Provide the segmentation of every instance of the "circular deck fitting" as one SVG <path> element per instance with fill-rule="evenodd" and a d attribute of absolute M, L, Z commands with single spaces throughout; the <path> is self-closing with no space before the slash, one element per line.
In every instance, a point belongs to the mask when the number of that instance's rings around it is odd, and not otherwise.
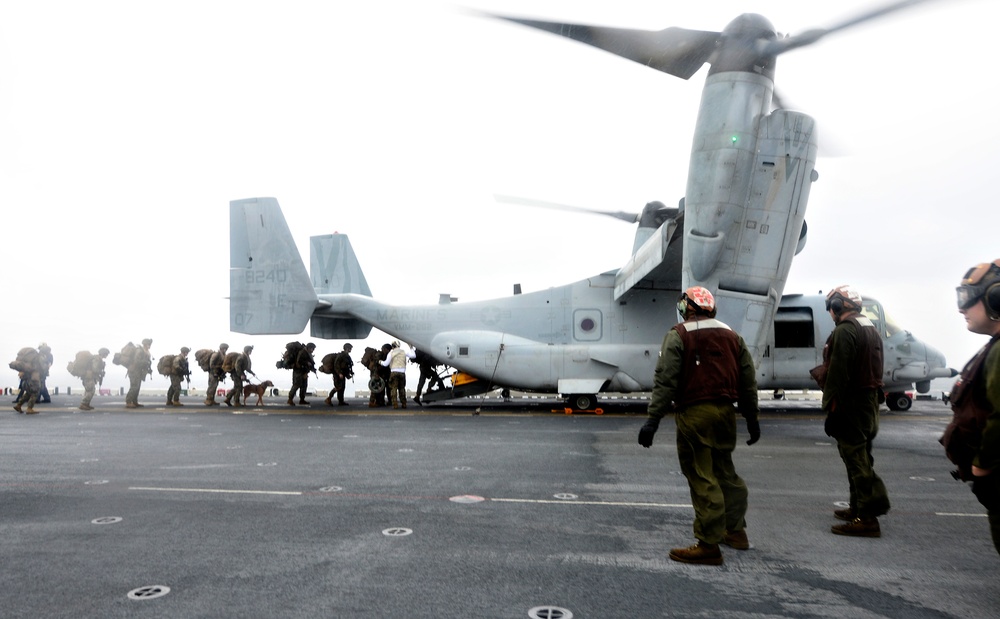
<path fill-rule="evenodd" d="M 564 608 L 552 606 L 541 606 L 530 609 L 528 614 L 531 619 L 572 619 L 573 615 L 572 612 Z"/>
<path fill-rule="evenodd" d="M 130 599 L 143 600 L 152 599 L 163 596 L 170 592 L 170 588 L 162 585 L 156 585 L 141 587 L 128 592 L 127 597 Z"/>

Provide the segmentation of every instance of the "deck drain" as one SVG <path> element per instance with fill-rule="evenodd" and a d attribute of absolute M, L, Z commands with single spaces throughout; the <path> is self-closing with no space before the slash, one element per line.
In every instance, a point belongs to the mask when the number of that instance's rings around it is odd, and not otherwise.
<path fill-rule="evenodd" d="M 163 596 L 170 592 L 170 588 L 165 586 L 158 585 L 141 587 L 128 592 L 127 597 L 130 599 L 144 600 L 148 599 L 152 599 Z"/>
<path fill-rule="evenodd" d="M 92 524 L 99 524 L 97 525 L 106 524 L 111 524 L 120 522 L 124 519 L 121 517 L 101 517 L 91 520 Z"/>
<path fill-rule="evenodd" d="M 552 606 L 539 606 L 529 610 L 529 616 L 533 619 L 572 619 L 573 615 L 572 612 L 564 608 Z"/>
<path fill-rule="evenodd" d="M 392 527 L 394 528 L 389 528 L 382 531 L 383 535 L 394 537 L 395 536 L 405 536 L 409 535 L 413 532 L 411 529 L 399 527 Z"/>

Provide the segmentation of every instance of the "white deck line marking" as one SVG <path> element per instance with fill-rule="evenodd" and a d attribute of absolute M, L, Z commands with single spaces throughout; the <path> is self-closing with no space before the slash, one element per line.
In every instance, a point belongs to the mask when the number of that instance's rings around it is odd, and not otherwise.
<path fill-rule="evenodd" d="M 678 504 L 656 503 L 634 502 L 594 501 L 560 500 L 542 500 L 499 498 L 491 498 L 487 500 L 498 502 L 569 505 L 586 505 L 609 506 L 650 507 L 685 508 L 691 508 L 692 504 Z"/>
<path fill-rule="evenodd" d="M 130 487 L 129 490 L 170 492 L 184 492 L 207 493 L 234 494 L 274 495 L 284 495 L 299 496 L 304 493 L 300 491 L 271 491 L 249 490 L 216 489 L 182 488 L 150 487 Z"/>
<path fill-rule="evenodd" d="M 935 514 L 936 516 L 953 517 L 980 517 L 984 518 L 988 517 L 987 514 L 960 513 L 955 513 L 937 512 Z"/>

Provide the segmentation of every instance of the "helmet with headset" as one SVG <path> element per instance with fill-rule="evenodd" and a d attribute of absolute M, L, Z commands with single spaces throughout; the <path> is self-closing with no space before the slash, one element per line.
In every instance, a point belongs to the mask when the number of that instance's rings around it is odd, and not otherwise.
<path fill-rule="evenodd" d="M 851 286 L 847 285 L 843 285 L 833 288 L 826 296 L 826 301 L 825 306 L 828 311 L 831 311 L 838 316 L 846 310 L 861 311 L 863 302 L 862 298 L 859 292 Z"/>
<path fill-rule="evenodd" d="M 681 294 L 677 304 L 678 311 L 682 317 L 686 316 L 689 309 L 696 314 L 705 315 L 710 317 L 714 317 L 716 313 L 716 305 L 714 297 L 710 291 L 703 287 L 699 286 L 694 286 L 688 288 Z"/>
<path fill-rule="evenodd" d="M 1000 321 L 1000 258 L 990 263 L 981 263 L 969 269 L 963 277 L 960 284 L 956 289 L 958 306 L 960 310 L 967 310 L 981 299 L 984 305 L 988 317 L 994 321 Z"/>

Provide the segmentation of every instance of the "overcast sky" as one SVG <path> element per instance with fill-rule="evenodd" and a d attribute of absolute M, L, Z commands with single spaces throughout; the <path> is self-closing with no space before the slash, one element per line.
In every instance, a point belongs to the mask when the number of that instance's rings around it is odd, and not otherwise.
<path fill-rule="evenodd" d="M 687 82 L 566 39 L 457 11 L 455 5 L 422 0 L 340 3 L 321 1 L 41 1 L 0 3 L 0 195 L 4 236 L 0 254 L 5 291 L 0 312 L 0 386 L 16 386 L 16 375 L 5 366 L 21 347 L 48 342 L 57 356 L 49 386 L 80 386 L 64 369 L 76 351 L 154 338 L 153 357 L 180 349 L 254 344 L 257 373 L 287 390 L 291 373 L 273 369 L 288 336 L 253 337 L 228 332 L 228 202 L 234 198 L 277 197 L 307 263 L 310 234 L 349 233 L 375 297 L 398 304 L 429 304 L 448 292 L 462 301 L 507 296 L 518 282 L 527 293 L 619 268 L 629 257 L 635 227 L 615 220 L 495 203 L 493 194 L 507 194 L 598 209 L 637 211 L 654 198 L 673 206 L 684 192 L 692 130 L 707 66 Z M 809 243 L 794 262 L 786 292 L 814 293 L 847 282 L 881 301 L 903 326 L 944 352 L 951 366 L 959 369 L 985 340 L 967 332 L 955 305 L 954 287 L 968 266 L 1000 257 L 993 179 L 999 167 L 995 75 L 999 5 L 993 0 L 940 0 L 836 35 L 779 58 L 775 83 L 786 105 L 817 118 L 822 148 L 807 214 Z M 784 34 L 833 24 L 873 4 L 855 0 L 828 3 L 770 0 L 681 3 L 647 1 L 509 0 L 469 2 L 466 6 L 514 15 L 652 30 L 673 26 L 718 31 L 741 12 L 763 13 Z M 341 349 L 342 341 L 320 341 L 316 357 Z M 123 369 L 112 366 L 105 384 L 125 385 Z M 145 386 L 166 387 L 158 375 Z"/>

